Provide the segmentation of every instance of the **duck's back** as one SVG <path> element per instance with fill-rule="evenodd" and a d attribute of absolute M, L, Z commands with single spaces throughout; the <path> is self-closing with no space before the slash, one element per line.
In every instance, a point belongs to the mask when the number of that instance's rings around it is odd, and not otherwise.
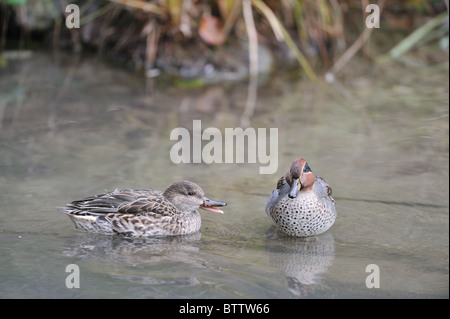
<path fill-rule="evenodd" d="M 84 214 L 101 215 L 111 213 L 117 213 L 120 208 L 126 205 L 128 205 L 140 199 L 145 199 L 151 196 L 160 197 L 162 198 L 162 192 L 150 189 L 138 188 L 140 189 L 117 189 L 112 192 L 92 196 L 79 200 L 74 201 L 66 205 L 65 212 L 69 214 Z"/>

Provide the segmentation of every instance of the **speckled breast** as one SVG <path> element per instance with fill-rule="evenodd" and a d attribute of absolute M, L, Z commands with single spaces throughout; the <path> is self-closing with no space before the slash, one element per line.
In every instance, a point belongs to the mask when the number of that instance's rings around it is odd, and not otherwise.
<path fill-rule="evenodd" d="M 270 210 L 270 215 L 276 225 L 280 230 L 289 235 L 302 237 L 316 235 L 324 232 L 332 226 L 336 218 L 336 212 L 334 203 L 321 199 L 312 191 L 301 192 L 295 199 L 288 196 L 281 198 L 277 205 Z"/>

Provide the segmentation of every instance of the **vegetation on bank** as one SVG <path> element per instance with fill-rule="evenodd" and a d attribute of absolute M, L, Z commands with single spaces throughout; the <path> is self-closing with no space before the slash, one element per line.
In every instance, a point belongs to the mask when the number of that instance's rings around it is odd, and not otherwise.
<path fill-rule="evenodd" d="M 442 49 L 448 50 L 448 0 L 429 1 L 415 0 L 381 0 L 376 2 L 380 19 L 380 30 L 401 33 L 401 38 L 387 47 L 382 42 L 378 48 L 370 44 L 375 28 L 368 28 L 366 21 L 372 22 L 377 12 L 367 9 L 370 1 L 307 0 L 212 0 L 206 1 L 184 0 L 84 0 L 74 1 L 44 0 L 40 1 L 22 0 L 0 0 L 0 50 L 30 48 L 37 42 L 46 42 L 55 47 L 69 48 L 74 51 L 91 50 L 131 64 L 137 68 L 145 70 L 148 76 L 157 76 L 160 70 L 177 73 L 182 76 L 195 78 L 209 70 L 235 71 L 245 64 L 249 76 L 265 71 L 262 67 L 261 47 L 270 52 L 277 66 L 289 65 L 300 68 L 309 79 L 316 80 L 318 72 L 325 71 L 330 80 L 359 52 L 380 63 L 401 57 L 408 50 L 432 41 L 437 41 Z M 78 4 L 80 28 L 66 28 L 66 19 L 73 19 L 70 9 L 67 13 L 66 8 L 71 3 Z M 192 65 L 199 70 L 191 71 Z"/>

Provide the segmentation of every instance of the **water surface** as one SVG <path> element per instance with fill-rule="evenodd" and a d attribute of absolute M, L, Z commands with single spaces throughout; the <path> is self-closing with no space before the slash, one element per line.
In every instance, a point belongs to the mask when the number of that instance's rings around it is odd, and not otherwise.
<path fill-rule="evenodd" d="M 113 68 L 94 58 L 77 59 L 34 52 L 32 59 L 10 62 L 0 73 L 0 298 L 385 298 L 448 298 L 449 198 L 448 63 L 410 68 L 396 63 L 375 72 L 368 65 L 348 70 L 336 84 L 328 88 L 282 75 L 259 88 L 255 109 L 246 109 L 247 89 L 246 84 L 217 86 L 197 89 L 178 89 Z M 189 236 L 140 240 L 86 233 L 74 228 L 70 220 L 54 208 L 70 201 L 116 188 L 149 187 L 162 190 L 177 179 L 190 179 L 202 186 L 209 198 L 228 202 L 224 216 L 202 211 L 203 221 L 201 232 Z M 323 235 L 304 239 L 285 237 L 274 229 L 264 211 L 265 201 L 292 161 L 301 156 L 308 160 L 313 172 L 325 178 L 332 187 L 339 215 L 334 226 Z M 177 127 L 192 129 L 193 120 L 202 120 L 202 128 L 215 127 L 221 130 L 239 127 L 278 128 L 278 171 L 270 175 L 259 175 L 260 164 L 174 164 L 168 155 L 175 142 L 170 140 L 170 132 Z M 77 264 L 80 270 L 80 288 L 68 289 L 65 284 L 68 264 Z M 380 270 L 380 288 L 366 288 L 366 266 L 376 264 Z"/>

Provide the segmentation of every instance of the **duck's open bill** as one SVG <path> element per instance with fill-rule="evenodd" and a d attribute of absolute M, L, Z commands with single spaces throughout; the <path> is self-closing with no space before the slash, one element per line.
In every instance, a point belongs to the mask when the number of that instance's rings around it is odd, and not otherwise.
<path fill-rule="evenodd" d="M 228 204 L 225 202 L 221 202 L 208 199 L 204 199 L 204 204 L 199 207 L 202 208 L 202 209 L 213 212 L 222 214 L 225 213 L 221 210 L 215 207 L 216 206 L 225 206 Z"/>

